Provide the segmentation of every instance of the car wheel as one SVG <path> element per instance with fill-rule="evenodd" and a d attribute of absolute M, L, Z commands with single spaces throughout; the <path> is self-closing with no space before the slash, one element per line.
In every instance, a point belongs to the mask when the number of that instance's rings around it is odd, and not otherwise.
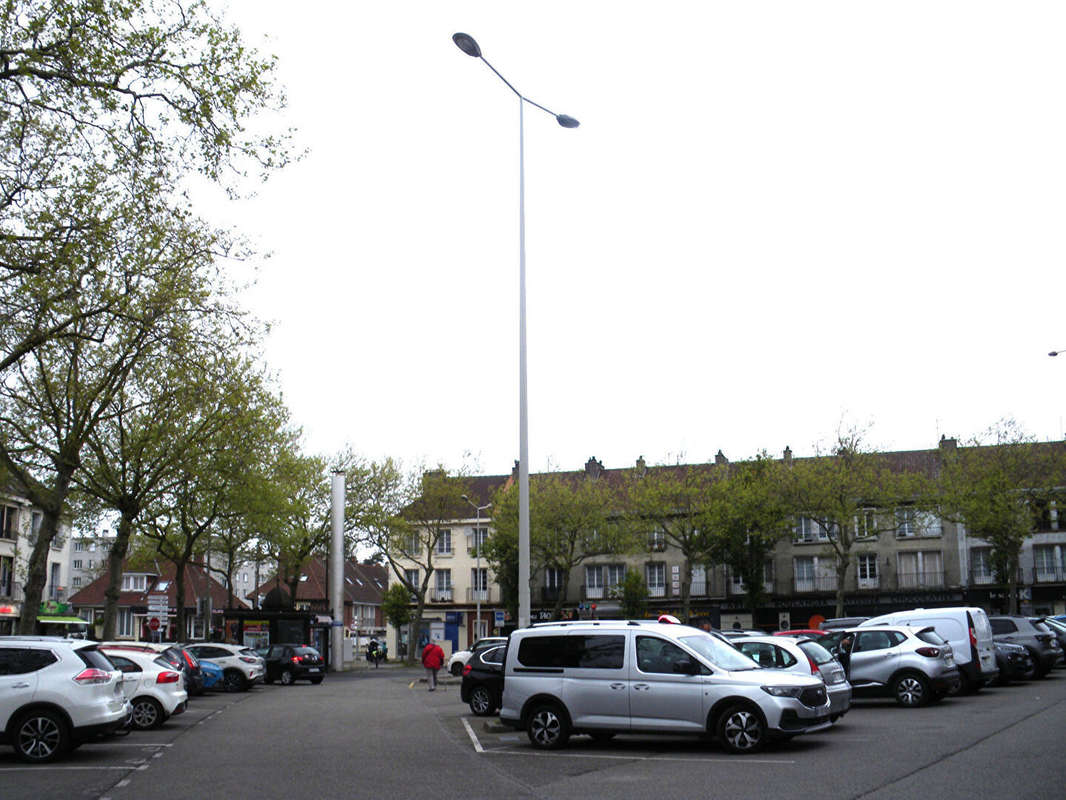
<path fill-rule="evenodd" d="M 322 677 L 319 677 L 315 678 L 311 678 L 310 681 L 313 685 L 318 685 L 322 683 L 323 679 Z"/>
<path fill-rule="evenodd" d="M 460 662 L 457 661 L 452 664 L 450 668 L 450 672 L 453 676 L 458 677 L 461 675 L 464 665 Z"/>
<path fill-rule="evenodd" d="M 749 706 L 737 705 L 726 710 L 718 719 L 717 733 L 720 743 L 730 752 L 738 754 L 747 754 L 759 752 L 765 743 L 767 732 L 766 726 L 760 715 Z"/>
<path fill-rule="evenodd" d="M 32 711 L 21 717 L 14 727 L 13 745 L 19 758 L 30 763 L 46 763 L 54 760 L 67 752 L 71 745 L 71 738 L 66 722 L 58 713 L 47 710 Z"/>
<path fill-rule="evenodd" d="M 161 705 L 154 698 L 142 697 L 134 699 L 132 721 L 133 727 L 139 730 L 147 730 L 156 728 L 162 725 L 165 720 L 165 716 Z"/>
<path fill-rule="evenodd" d="M 529 715 L 527 727 L 527 735 L 533 746 L 539 749 L 559 749 L 567 744 L 570 734 L 570 726 L 563 713 L 556 704 L 544 703 L 533 708 Z"/>
<path fill-rule="evenodd" d="M 223 687 L 226 692 L 236 692 L 245 691 L 248 687 L 245 677 L 239 670 L 233 669 L 225 671 L 223 675 Z"/>
<path fill-rule="evenodd" d="M 893 684 L 893 692 L 897 702 L 902 706 L 909 707 L 918 707 L 927 704 L 930 698 L 930 692 L 928 682 L 924 677 L 916 673 L 906 673 L 896 678 Z"/>
<path fill-rule="evenodd" d="M 1028 650 L 1030 657 L 1031 665 L 1028 670 L 1020 674 L 1020 679 L 1026 681 L 1032 680 L 1038 677 L 1038 660 L 1034 651 Z"/>
<path fill-rule="evenodd" d="M 473 713 L 478 716 L 490 716 L 495 709 L 491 692 L 484 686 L 475 686 L 470 695 L 469 705 Z"/>
<path fill-rule="evenodd" d="M 288 686 L 293 684 L 294 680 L 294 676 L 291 670 L 284 670 L 280 676 L 280 681 L 282 685 Z"/>

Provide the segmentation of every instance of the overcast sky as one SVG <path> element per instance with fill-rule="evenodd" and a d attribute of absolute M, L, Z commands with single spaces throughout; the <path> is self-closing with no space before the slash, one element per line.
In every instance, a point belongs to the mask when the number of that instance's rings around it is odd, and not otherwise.
<path fill-rule="evenodd" d="M 275 325 L 266 350 L 310 451 L 330 453 L 348 443 L 365 456 L 507 473 L 518 451 L 518 100 L 484 65 L 454 47 L 453 32 L 472 34 L 493 66 L 530 99 L 581 121 L 574 131 L 528 105 L 525 122 L 531 469 L 575 469 L 594 455 L 608 467 L 625 467 L 642 455 L 651 463 L 749 457 L 762 449 L 810 454 L 843 425 L 869 427 L 868 443 L 889 450 L 934 447 L 941 433 L 966 438 L 1009 415 L 1040 440 L 1063 437 L 1066 360 L 1046 353 L 1066 345 L 1066 213 L 1066 4 L 1059 2 L 575 2 L 367 2 L 294 4 L 278 0 L 231 0 L 226 14 L 263 50 L 277 54 L 290 103 L 282 122 L 296 126 L 307 159 L 271 179 L 253 200 L 204 212 L 238 226 L 271 256 L 246 304 Z"/>

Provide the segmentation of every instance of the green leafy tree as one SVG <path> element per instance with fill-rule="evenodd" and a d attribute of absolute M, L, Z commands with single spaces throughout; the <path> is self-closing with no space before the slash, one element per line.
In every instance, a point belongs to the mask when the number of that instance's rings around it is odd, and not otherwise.
<path fill-rule="evenodd" d="M 785 486 L 789 503 L 796 514 L 808 518 L 824 543 L 821 550 L 833 559 L 836 582 L 836 616 L 843 616 L 846 577 L 858 542 L 896 529 L 895 509 L 902 505 L 918 511 L 923 500 L 931 496 L 930 476 L 912 472 L 896 472 L 884 456 L 866 449 L 859 432 L 840 433 L 831 452 L 814 458 L 795 460 L 787 473 Z"/>
<path fill-rule="evenodd" d="M 630 619 L 639 619 L 644 617 L 648 606 L 648 590 L 643 577 L 638 570 L 630 568 L 626 570 L 621 583 L 616 590 L 616 596 L 619 601 L 623 618 Z"/>
<path fill-rule="evenodd" d="M 963 524 L 971 535 L 983 539 L 991 545 L 993 566 L 998 577 L 1008 588 L 1009 614 L 1018 613 L 1017 592 L 1021 549 L 1025 540 L 1035 532 L 1034 508 L 1045 505 L 1060 495 L 1062 486 L 1066 483 L 1066 451 L 1060 443 L 1038 443 L 1020 429 L 1013 420 L 999 422 L 983 435 L 972 440 L 968 446 L 942 452 L 942 461 L 938 484 L 940 504 L 948 518 Z"/>
<path fill-rule="evenodd" d="M 383 613 L 386 621 L 396 629 L 399 635 L 401 628 L 410 622 L 411 616 L 410 602 L 411 598 L 409 591 L 401 583 L 391 583 L 385 593 L 382 604 Z"/>

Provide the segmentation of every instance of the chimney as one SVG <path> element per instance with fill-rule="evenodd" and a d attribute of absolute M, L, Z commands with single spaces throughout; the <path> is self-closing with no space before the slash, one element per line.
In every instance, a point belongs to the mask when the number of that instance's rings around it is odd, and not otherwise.
<path fill-rule="evenodd" d="M 943 453 L 955 452 L 957 448 L 957 440 L 954 438 L 947 438 L 942 434 L 939 444 L 939 448 Z"/>
<path fill-rule="evenodd" d="M 637 458 L 636 465 L 637 473 L 639 476 L 643 476 L 647 473 L 647 468 L 646 463 L 642 455 Z"/>
<path fill-rule="evenodd" d="M 519 460 L 515 459 L 514 464 L 511 475 L 512 476 L 512 480 L 517 481 L 519 477 L 519 473 L 520 465 Z"/>
<path fill-rule="evenodd" d="M 715 465 L 724 465 L 729 463 L 728 459 L 726 458 L 721 449 L 715 454 Z"/>
<path fill-rule="evenodd" d="M 584 468 L 587 475 L 594 479 L 599 477 L 604 468 L 602 462 L 597 461 L 595 457 L 591 457 L 586 463 Z"/>
<path fill-rule="evenodd" d="M 784 462 L 786 466 L 791 466 L 792 462 L 792 452 L 790 446 L 786 446 L 784 453 Z"/>

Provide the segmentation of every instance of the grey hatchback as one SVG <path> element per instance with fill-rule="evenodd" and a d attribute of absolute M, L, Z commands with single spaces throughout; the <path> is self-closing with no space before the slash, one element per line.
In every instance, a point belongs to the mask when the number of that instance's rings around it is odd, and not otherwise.
<path fill-rule="evenodd" d="M 1039 620 L 1035 622 L 1028 617 L 1020 616 L 990 616 L 989 620 L 995 641 L 1001 641 L 1024 646 L 1029 652 L 1035 666 L 1035 678 L 1042 678 L 1048 674 L 1054 665 L 1063 655 L 1063 651 L 1054 633 Z"/>

